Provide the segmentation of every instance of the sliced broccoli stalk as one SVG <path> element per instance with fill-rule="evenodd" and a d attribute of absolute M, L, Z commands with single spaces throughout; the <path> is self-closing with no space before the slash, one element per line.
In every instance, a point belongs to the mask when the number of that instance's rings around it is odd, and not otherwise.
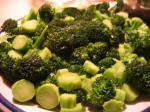
<path fill-rule="evenodd" d="M 61 94 L 60 97 L 60 104 L 61 108 L 74 108 L 76 105 L 76 94 L 63 93 L 65 94 Z"/>
<path fill-rule="evenodd" d="M 92 83 L 91 79 L 87 78 L 83 78 L 85 79 L 82 79 L 82 84 L 81 88 L 87 92 L 87 93 L 92 90 Z"/>
<path fill-rule="evenodd" d="M 85 112 L 84 109 L 84 108 L 81 103 L 79 103 L 73 108 L 61 108 L 60 112 Z"/>
<path fill-rule="evenodd" d="M 126 95 L 125 101 L 129 102 L 133 102 L 134 101 L 138 98 L 139 94 L 137 90 L 134 90 L 136 89 L 130 86 L 130 85 L 125 83 L 124 85 L 123 83 L 122 89 L 125 91 Z"/>
<path fill-rule="evenodd" d="M 21 26 L 23 32 L 28 33 L 34 33 L 36 30 L 39 24 L 39 22 L 38 21 L 33 19 L 34 20 L 31 20 L 24 22 Z"/>
<path fill-rule="evenodd" d="M 104 19 L 102 22 L 105 26 L 111 30 L 113 29 L 113 26 L 110 20 L 108 19 Z"/>
<path fill-rule="evenodd" d="M 34 97 L 35 93 L 35 88 L 33 84 L 29 81 L 24 79 L 22 79 L 16 82 L 12 85 L 12 93 L 15 100 L 19 102 L 25 102 L 30 100 Z"/>
<path fill-rule="evenodd" d="M 75 19 L 74 17 L 68 16 L 66 18 L 65 16 L 65 21 L 69 23 L 73 22 Z"/>
<path fill-rule="evenodd" d="M 124 90 L 120 89 L 116 89 L 116 96 L 113 98 L 115 99 L 119 101 L 120 101 L 124 102 L 126 97 L 126 94 Z"/>
<path fill-rule="evenodd" d="M 42 107 L 46 109 L 52 109 L 58 106 L 59 104 L 59 94 L 58 87 L 53 84 L 49 84 L 51 83 L 47 84 L 44 84 L 37 88 L 36 97 L 36 102 Z"/>
<path fill-rule="evenodd" d="M 22 57 L 22 54 L 14 50 L 10 50 L 8 53 L 8 57 L 9 56 L 14 59 L 18 59 L 16 60 L 21 59 L 22 59 L 23 55 Z"/>
<path fill-rule="evenodd" d="M 61 74 L 68 73 L 70 71 L 68 69 L 64 68 L 65 69 L 61 69 L 57 70 L 56 77 L 60 76 Z"/>
<path fill-rule="evenodd" d="M 15 37 L 12 43 L 12 47 L 16 50 L 20 51 L 24 51 L 22 52 L 29 50 L 27 49 L 31 48 L 32 43 L 33 43 L 32 39 L 31 39 L 24 35 L 19 35 Z"/>
<path fill-rule="evenodd" d="M 83 65 L 84 70 L 89 73 L 93 75 L 97 74 L 99 70 L 99 67 L 95 65 L 95 64 L 88 60 L 87 59 Z"/>
<path fill-rule="evenodd" d="M 103 76 L 111 79 L 114 81 L 115 81 L 116 85 L 118 86 L 122 85 L 122 82 L 123 84 L 126 80 L 126 73 L 125 72 L 126 68 L 124 64 L 120 61 L 116 61 L 116 62 L 112 67 L 105 70 L 103 74 Z"/>
<path fill-rule="evenodd" d="M 47 62 L 49 61 L 49 60 L 52 56 L 51 51 L 47 48 L 45 47 L 44 49 L 40 50 L 38 54 L 41 58 L 42 59 Z"/>
<path fill-rule="evenodd" d="M 33 9 L 30 9 L 29 13 L 23 17 L 22 22 L 23 23 L 30 20 L 38 18 L 37 17 L 37 10 L 36 10 L 32 8 Z"/>
<path fill-rule="evenodd" d="M 113 99 L 112 99 L 108 101 L 103 104 L 104 111 L 107 112 L 123 112 L 124 108 L 124 103 L 120 101 Z"/>
<path fill-rule="evenodd" d="M 40 36 L 38 36 L 35 42 L 32 47 L 33 48 L 39 48 L 44 39 L 45 34 L 48 28 L 48 26 L 45 26 L 45 27 Z"/>
<path fill-rule="evenodd" d="M 69 92 L 70 91 L 80 88 L 81 88 L 81 80 L 80 76 L 76 73 L 68 72 L 64 72 L 66 73 L 61 73 L 61 74 L 57 76 L 57 83 L 59 87 Z"/>

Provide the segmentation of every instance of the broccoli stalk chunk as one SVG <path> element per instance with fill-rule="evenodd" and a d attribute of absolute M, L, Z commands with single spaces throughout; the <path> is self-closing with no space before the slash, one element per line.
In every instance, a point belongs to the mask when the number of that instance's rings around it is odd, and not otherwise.
<path fill-rule="evenodd" d="M 124 64 L 120 61 L 116 61 L 116 62 L 112 67 L 105 70 L 103 74 L 105 78 L 106 77 L 112 79 L 117 86 L 123 85 L 121 84 L 124 83 L 126 80 L 126 73 L 125 72 L 126 68 Z"/>
<path fill-rule="evenodd" d="M 61 73 L 61 74 L 57 76 L 57 83 L 59 87 L 69 92 L 70 91 L 77 89 L 79 89 L 81 86 L 81 80 L 80 76 L 76 73 L 68 72 L 63 72 L 65 73 Z"/>
<path fill-rule="evenodd" d="M 39 87 L 38 88 L 36 94 L 36 102 L 42 107 L 46 109 L 52 109 L 58 106 L 59 104 L 60 99 L 59 98 L 59 94 L 58 87 L 56 85 L 52 84 L 48 83 L 50 84 L 44 84 Z"/>
<path fill-rule="evenodd" d="M 30 100 L 34 97 L 35 93 L 35 88 L 33 84 L 29 81 L 24 79 L 22 79 L 16 82 L 12 85 L 12 93 L 15 100 L 21 102 L 25 102 Z"/>
<path fill-rule="evenodd" d="M 9 52 L 8 50 L 8 56 L 9 56 L 14 59 L 19 60 L 17 59 L 22 59 L 22 54 L 14 50 L 10 50 Z"/>
<path fill-rule="evenodd" d="M 116 96 L 113 98 L 115 99 L 119 101 L 120 101 L 124 102 L 126 97 L 126 92 L 124 90 L 120 89 L 116 89 Z"/>
<path fill-rule="evenodd" d="M 99 70 L 99 67 L 95 65 L 95 64 L 88 60 L 86 60 L 83 66 L 84 70 L 89 73 L 93 75 L 97 74 Z"/>
<path fill-rule="evenodd" d="M 34 33 L 36 30 L 39 24 L 39 22 L 38 21 L 33 19 L 34 20 L 31 20 L 24 22 L 21 26 L 23 32 L 28 33 Z"/>
<path fill-rule="evenodd" d="M 73 94 L 64 93 L 60 95 L 60 104 L 61 108 L 74 108 L 76 105 L 76 96 L 77 95 Z"/>
<path fill-rule="evenodd" d="M 15 37 L 12 43 L 12 47 L 16 50 L 21 51 L 26 51 L 30 48 L 31 48 L 32 43 L 34 43 L 31 41 L 33 40 L 28 37 L 24 35 L 19 35 Z"/>
<path fill-rule="evenodd" d="M 120 101 L 113 99 L 110 100 L 104 103 L 103 107 L 105 112 L 122 112 L 124 109 L 124 103 Z"/>
<path fill-rule="evenodd" d="M 113 82 L 108 78 L 106 78 L 102 76 L 103 77 L 99 77 L 95 80 L 97 81 L 94 81 L 92 85 L 92 89 L 88 94 L 88 99 L 90 103 L 96 106 L 98 106 L 98 107 L 103 105 L 104 103 L 105 102 L 113 98 L 116 94 L 115 86 Z"/>
<path fill-rule="evenodd" d="M 129 84 L 124 83 L 122 87 L 122 90 L 124 90 L 126 94 L 125 101 L 129 102 L 133 102 L 134 101 L 138 98 L 139 94 L 137 90 L 129 85 Z"/>

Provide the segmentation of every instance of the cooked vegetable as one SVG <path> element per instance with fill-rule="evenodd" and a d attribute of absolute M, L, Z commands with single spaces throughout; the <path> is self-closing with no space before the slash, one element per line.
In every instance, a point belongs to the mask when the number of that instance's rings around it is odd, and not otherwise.
<path fill-rule="evenodd" d="M 122 112 L 124 109 L 124 103 L 120 101 L 113 99 L 110 100 L 104 103 L 103 107 L 105 112 Z"/>
<path fill-rule="evenodd" d="M 119 101 L 120 101 L 124 102 L 126 97 L 126 92 L 124 90 L 120 89 L 116 89 L 116 96 L 113 98 L 115 99 Z"/>
<path fill-rule="evenodd" d="M 52 84 L 44 84 L 39 87 L 38 88 L 36 94 L 36 100 L 38 104 L 42 107 L 46 109 L 52 109 L 58 106 L 59 104 L 59 100 L 60 102 L 58 87 L 56 85 Z"/>
<path fill-rule="evenodd" d="M 30 47 L 31 49 L 32 41 L 29 37 L 28 37 L 24 35 L 19 35 L 15 37 L 12 43 L 12 47 L 16 50 L 21 51 L 27 51 Z"/>
<path fill-rule="evenodd" d="M 125 92 L 126 94 L 125 101 L 129 102 L 133 102 L 134 101 L 138 98 L 139 95 L 138 90 L 137 92 L 134 88 L 127 84 L 123 84 L 122 88 Z"/>
<path fill-rule="evenodd" d="M 61 108 L 74 108 L 76 105 L 76 96 L 77 95 L 73 94 L 64 93 L 60 95 L 60 104 Z"/>
<path fill-rule="evenodd" d="M 33 84 L 29 81 L 24 79 L 22 79 L 16 82 L 12 85 L 12 93 L 15 100 L 21 102 L 25 102 L 30 100 L 34 97 L 35 93 L 35 89 Z"/>
<path fill-rule="evenodd" d="M 12 58 L 17 60 L 18 59 L 22 59 L 22 54 L 14 50 L 10 50 L 8 53 L 8 57 L 9 56 Z"/>
<path fill-rule="evenodd" d="M 115 95 L 116 94 L 115 87 L 114 83 L 108 78 L 102 77 L 98 77 L 95 82 L 93 82 L 92 86 L 92 90 L 89 92 L 88 97 L 89 102 L 94 105 L 98 106 L 102 106 L 104 103 L 105 102 L 113 98 Z"/>
<path fill-rule="evenodd" d="M 12 49 L 12 45 L 10 43 L 6 42 L 2 42 L 1 44 L 0 42 L 0 52 L 7 52 Z"/>
<path fill-rule="evenodd" d="M 73 108 L 61 108 L 60 112 L 84 112 L 84 108 L 81 103 L 79 103 Z"/>
<path fill-rule="evenodd" d="M 70 91 L 77 89 L 81 87 L 81 79 L 79 75 L 77 73 L 65 72 L 66 73 L 61 73 L 61 74 L 57 76 L 57 80 L 58 86 L 65 90 L 69 92 Z"/>

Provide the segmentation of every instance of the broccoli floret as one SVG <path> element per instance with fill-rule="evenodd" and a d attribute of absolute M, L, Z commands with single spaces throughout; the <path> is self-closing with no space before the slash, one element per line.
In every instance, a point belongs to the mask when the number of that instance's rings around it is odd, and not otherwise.
<path fill-rule="evenodd" d="M 108 78 L 106 78 L 102 76 L 103 77 L 99 77 L 96 79 L 97 80 L 93 82 L 92 86 L 92 90 L 89 92 L 88 97 L 89 102 L 94 105 L 100 107 L 98 106 L 102 106 L 104 102 L 105 102 L 111 99 L 115 96 L 116 92 L 115 90 L 115 86 L 112 81 Z"/>
<path fill-rule="evenodd" d="M 54 10 L 50 4 L 43 4 L 39 9 L 38 11 L 41 19 L 45 22 L 47 23 L 51 21 L 53 18 L 54 14 Z"/>
<path fill-rule="evenodd" d="M 128 83 L 132 85 L 133 87 L 141 92 L 141 94 L 144 94 L 149 95 L 150 93 L 150 65 L 142 62 L 138 60 L 133 60 L 131 63 L 126 66 L 126 72 L 128 80 Z"/>
<path fill-rule="evenodd" d="M 120 56 L 118 50 L 115 48 L 110 49 L 106 54 L 106 57 L 109 57 L 114 58 L 119 60 L 120 58 Z"/>
<path fill-rule="evenodd" d="M 114 13 L 118 12 L 122 10 L 123 10 L 124 6 L 124 1 L 122 0 L 115 0 L 117 1 L 117 5 L 116 3 L 115 7 L 112 8 L 111 12 Z"/>
<path fill-rule="evenodd" d="M 98 62 L 98 66 L 105 69 L 106 68 L 108 68 L 115 64 L 115 63 L 114 59 L 110 57 L 105 57 L 107 58 L 104 58 Z"/>
<path fill-rule="evenodd" d="M 13 66 L 13 76 L 14 74 L 13 78 L 14 76 L 17 80 L 22 79 L 26 79 L 31 81 L 35 83 L 36 83 L 46 78 L 46 77 L 50 72 L 49 68 L 47 63 L 42 60 L 41 57 L 38 56 L 38 55 L 35 55 L 31 56 L 27 58 L 23 58 L 22 60 L 18 60 Z"/>
<path fill-rule="evenodd" d="M 108 11 L 108 9 L 110 6 L 108 2 L 104 2 L 100 4 L 98 4 L 96 5 L 96 9 L 100 11 L 102 13 L 107 13 Z"/>
<path fill-rule="evenodd" d="M 7 52 L 12 49 L 12 45 L 10 43 L 6 42 L 2 42 L 1 44 L 0 42 L 0 52 Z"/>
<path fill-rule="evenodd" d="M 74 7 L 66 7 L 68 8 L 64 8 L 62 12 L 62 16 L 64 17 L 69 16 L 73 17 L 77 20 L 84 18 L 82 16 L 84 12 L 84 10 L 80 10 Z"/>
<path fill-rule="evenodd" d="M 6 78 L 12 82 L 16 81 L 14 80 L 16 79 L 12 76 L 12 72 L 13 66 L 16 60 L 12 58 L 7 54 L 4 52 L 0 52 L 0 70 L 6 77 Z"/>
<path fill-rule="evenodd" d="M 2 31 L 9 33 L 15 33 L 16 31 L 17 25 L 18 25 L 16 20 L 12 19 L 9 19 L 5 20 L 1 27 L 2 29 Z"/>
<path fill-rule="evenodd" d="M 72 58 L 76 64 L 77 63 L 84 64 L 82 63 L 86 60 L 91 60 L 93 62 L 97 63 L 97 61 L 98 61 L 105 57 L 105 55 L 108 50 L 108 45 L 104 42 L 98 42 L 94 43 L 90 43 L 85 47 L 79 47 L 74 50 L 72 54 Z"/>
<path fill-rule="evenodd" d="M 112 24 L 118 27 L 124 28 L 125 20 L 124 18 L 116 14 L 112 14 L 111 19 Z"/>

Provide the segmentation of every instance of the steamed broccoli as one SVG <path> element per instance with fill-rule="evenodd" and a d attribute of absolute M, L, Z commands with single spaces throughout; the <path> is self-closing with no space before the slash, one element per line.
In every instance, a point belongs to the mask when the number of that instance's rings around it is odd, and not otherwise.
<path fill-rule="evenodd" d="M 102 13 L 108 13 L 108 9 L 110 6 L 108 2 L 104 2 L 96 5 L 96 10 L 98 10 Z"/>
<path fill-rule="evenodd" d="M 9 81 L 14 82 L 16 79 L 13 77 L 12 76 L 13 72 L 12 71 L 13 66 L 16 60 L 10 57 L 7 53 L 3 52 L 0 52 L 0 70 L 3 74 L 4 72 L 4 74 L 8 80 L 11 80 Z"/>
<path fill-rule="evenodd" d="M 95 82 L 94 81 L 92 85 L 92 89 L 88 94 L 88 99 L 90 103 L 96 106 L 98 106 L 98 107 L 103 105 L 103 103 L 113 98 L 115 95 L 116 94 L 115 87 L 114 83 L 108 78 L 106 78 L 102 76 L 103 77 L 98 77 Z"/>
<path fill-rule="evenodd" d="M 108 51 L 108 47 L 107 43 L 103 42 L 98 42 L 94 43 L 90 43 L 85 47 L 80 47 L 76 48 L 72 54 L 72 59 L 75 60 L 75 63 L 80 63 L 81 65 L 84 61 L 89 59 L 90 60 L 96 63 L 98 62 L 96 61 L 98 61 L 105 57 L 106 52 Z"/>
<path fill-rule="evenodd" d="M 18 33 L 15 31 L 17 30 L 17 26 L 18 24 L 16 20 L 12 19 L 9 19 L 5 20 L 1 27 L 2 29 L 2 31 L 12 34 L 14 33 Z"/>
<path fill-rule="evenodd" d="M 38 56 L 38 55 L 35 55 L 31 56 L 27 58 L 21 59 L 23 60 L 18 60 L 13 66 L 13 78 L 14 76 L 17 80 L 22 79 L 26 79 L 31 81 L 35 83 L 36 83 L 46 78 L 46 77 L 50 72 L 49 68 L 47 63 L 42 60 L 41 57 Z"/>
<path fill-rule="evenodd" d="M 106 54 L 106 57 L 109 57 L 114 58 L 119 60 L 120 58 L 120 56 L 118 50 L 115 48 L 110 49 Z"/>
<path fill-rule="evenodd" d="M 129 64 L 126 66 L 126 72 L 128 80 L 129 85 L 130 84 L 138 90 L 139 90 L 141 94 L 144 94 L 149 95 L 150 93 L 150 65 L 142 62 L 141 61 L 136 59 L 137 60 L 134 60 Z"/>
<path fill-rule="evenodd" d="M 51 21 L 53 19 L 54 13 L 54 9 L 50 6 L 52 5 L 47 4 L 43 4 L 39 9 L 38 11 L 41 19 L 45 22 L 47 23 Z"/>
<path fill-rule="evenodd" d="M 2 42 L 1 44 L 0 42 L 0 52 L 7 52 L 12 49 L 12 45 L 10 43 L 6 42 Z"/>

